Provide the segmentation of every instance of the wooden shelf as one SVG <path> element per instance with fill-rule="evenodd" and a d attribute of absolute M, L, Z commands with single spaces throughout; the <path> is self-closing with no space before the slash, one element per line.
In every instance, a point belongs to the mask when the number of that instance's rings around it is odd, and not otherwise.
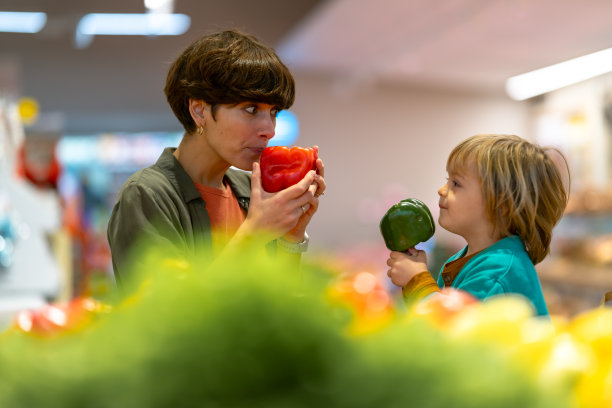
<path fill-rule="evenodd" d="M 540 278 L 546 299 L 551 313 L 564 315 L 571 317 L 582 312 L 599 306 L 605 293 L 612 290 L 612 265 L 606 266 L 597 266 L 561 257 L 550 257 L 535 267 Z"/>

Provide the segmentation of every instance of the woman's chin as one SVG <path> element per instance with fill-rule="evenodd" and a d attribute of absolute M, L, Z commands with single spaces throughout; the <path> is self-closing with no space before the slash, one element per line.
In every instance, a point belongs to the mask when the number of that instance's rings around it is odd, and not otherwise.
<path fill-rule="evenodd" d="M 245 171 L 252 171 L 253 169 L 253 162 L 259 160 L 252 160 L 254 161 L 239 162 L 232 164 L 232 167 Z"/>

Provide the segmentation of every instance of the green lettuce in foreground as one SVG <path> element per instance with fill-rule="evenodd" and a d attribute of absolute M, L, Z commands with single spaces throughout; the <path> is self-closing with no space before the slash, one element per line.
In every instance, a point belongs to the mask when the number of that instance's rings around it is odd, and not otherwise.
<path fill-rule="evenodd" d="M 346 329 L 354 315 L 346 307 L 330 302 L 324 292 L 338 272 L 321 264 L 304 264 L 299 271 L 293 263 L 270 258 L 255 244 L 240 248 L 240 255 L 210 264 L 207 256 L 189 260 L 165 257 L 158 253 L 142 254 L 143 263 L 126 290 L 125 297 L 113 307 L 113 311 L 79 332 L 43 339 L 9 331 L 0 337 L 0 406 L 13 408 L 54 407 L 148 407 L 397 407 L 563 407 L 566 395 L 539 388 L 524 368 L 513 364 L 503 353 L 493 347 L 451 341 L 438 330 L 422 321 L 397 318 L 384 328 L 361 336 L 350 335 Z"/>

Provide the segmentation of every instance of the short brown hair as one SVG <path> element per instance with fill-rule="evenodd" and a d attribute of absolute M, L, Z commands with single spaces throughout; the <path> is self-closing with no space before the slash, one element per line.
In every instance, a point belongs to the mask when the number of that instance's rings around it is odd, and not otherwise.
<path fill-rule="evenodd" d="M 295 96 L 295 83 L 290 71 L 281 61 L 273 49 L 262 44 L 253 36 L 234 30 L 228 30 L 203 36 L 187 47 L 171 66 L 168 73 L 164 90 L 168 102 L 174 113 L 187 132 L 195 132 L 196 126 L 189 112 L 189 99 L 200 99 L 214 107 L 220 104 L 235 104 L 247 101 L 268 103 L 280 109 L 287 109 L 293 104 Z"/>
<path fill-rule="evenodd" d="M 455 147 L 449 156 L 447 163 L 447 171 L 461 170 L 471 159 L 475 162 L 489 218 L 501 236 L 518 235 L 521 239 L 532 262 L 537 265 L 549 253 L 553 228 L 561 218 L 567 204 L 569 192 L 565 187 L 561 170 L 554 161 L 549 152 L 555 151 L 565 163 L 565 170 L 569 172 L 565 158 L 559 150 L 551 147 L 545 148 L 514 135 L 485 134 L 472 136 Z"/>

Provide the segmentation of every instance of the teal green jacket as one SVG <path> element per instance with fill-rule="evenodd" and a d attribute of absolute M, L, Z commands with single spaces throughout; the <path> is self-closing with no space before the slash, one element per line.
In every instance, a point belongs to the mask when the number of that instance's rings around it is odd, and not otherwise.
<path fill-rule="evenodd" d="M 123 280 L 134 263 L 138 263 L 137 255 L 140 243 L 173 253 L 192 255 L 211 248 L 211 225 L 205 202 L 190 177 L 173 154 L 175 148 L 166 148 L 155 164 L 130 176 L 120 191 L 108 223 L 107 236 L 111 251 L 114 274 L 118 285 Z M 250 201 L 250 173 L 231 168 L 226 173 L 224 178 L 236 196 L 240 206 L 247 213 Z"/>
<path fill-rule="evenodd" d="M 543 295 L 541 285 L 534 266 L 525 249 L 521 239 L 517 236 L 509 236 L 499 241 L 477 254 L 465 264 L 450 286 L 467 291 L 482 300 L 498 294 L 519 294 L 531 301 L 538 315 L 547 316 L 549 312 Z M 467 246 L 447 260 L 447 263 L 463 256 L 467 253 Z M 445 287 L 441 271 L 437 283 L 440 288 Z"/>

